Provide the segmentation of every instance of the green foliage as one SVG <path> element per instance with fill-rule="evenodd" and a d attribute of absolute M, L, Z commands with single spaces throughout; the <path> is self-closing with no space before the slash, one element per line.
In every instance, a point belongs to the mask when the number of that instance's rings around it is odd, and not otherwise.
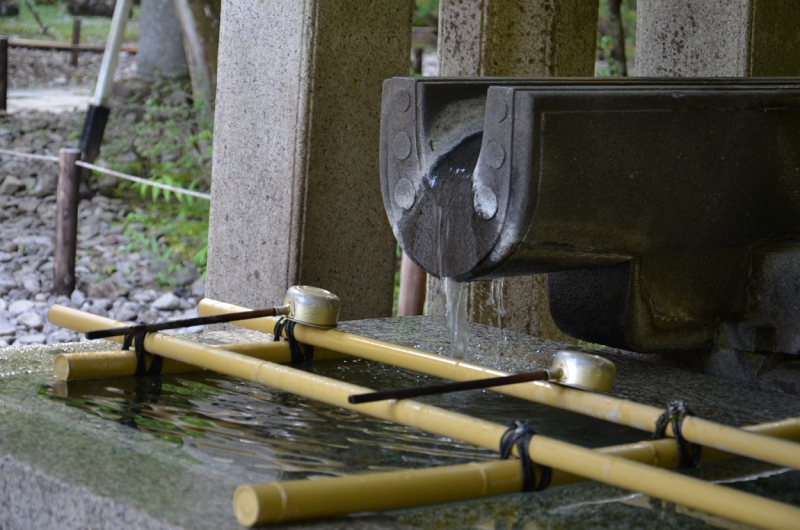
<path fill-rule="evenodd" d="M 437 27 L 438 23 L 439 4 L 439 0 L 415 0 L 415 4 L 413 24 L 415 26 L 426 26 Z"/>
<path fill-rule="evenodd" d="M 19 1 L 20 13 L 17 17 L 6 17 L 2 19 L 2 34 L 14 38 L 44 40 L 53 40 L 66 43 L 71 42 L 73 16 L 67 12 L 64 2 L 57 2 L 48 5 L 38 4 L 34 8 L 48 30 L 48 35 L 42 35 L 41 29 L 26 2 Z M 92 17 L 82 16 L 81 37 L 81 43 L 100 44 L 105 44 L 109 33 L 110 19 L 103 17 Z M 133 17 L 127 21 L 123 42 L 138 42 L 140 6 L 133 6 Z"/>
<path fill-rule="evenodd" d="M 607 0 L 599 0 L 598 17 L 598 30 L 596 39 L 596 47 L 598 59 L 607 61 L 607 66 L 596 68 L 595 75 L 599 77 L 616 76 L 620 75 L 617 61 L 610 56 L 613 48 L 613 37 L 608 33 L 609 23 L 609 12 Z M 622 0 L 620 8 L 622 23 L 625 36 L 625 52 L 629 68 L 635 55 L 636 33 L 636 13 L 637 5 L 636 0 Z"/>
<path fill-rule="evenodd" d="M 111 168 L 170 186 L 194 191 L 207 192 L 210 186 L 213 121 L 201 102 L 192 100 L 186 83 L 171 81 L 160 81 L 153 84 L 145 98 L 133 98 L 125 104 L 113 107 L 118 108 L 109 120 L 106 138 L 101 154 Z M 175 272 L 192 262 L 203 274 L 206 266 L 209 201 L 143 184 L 121 180 L 117 190 L 123 196 L 140 198 L 145 204 L 127 217 L 125 234 L 130 240 L 127 251 L 148 252 L 153 257 L 155 269 L 159 269 L 155 279 L 167 286 Z M 137 229 L 142 225 L 146 226 L 144 231 Z"/>

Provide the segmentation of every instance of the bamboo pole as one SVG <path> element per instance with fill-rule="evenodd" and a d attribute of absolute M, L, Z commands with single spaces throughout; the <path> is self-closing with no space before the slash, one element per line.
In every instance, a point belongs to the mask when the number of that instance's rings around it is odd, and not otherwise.
<path fill-rule="evenodd" d="M 298 324 L 293 332 L 299 342 L 329 349 L 454 381 L 461 381 L 511 375 L 507 372 L 378 340 L 334 330 L 324 330 Z M 664 410 L 607 395 L 587 392 L 545 382 L 495 387 L 489 390 L 651 432 Z M 688 415 L 682 423 L 682 433 L 685 439 L 702 445 L 784 466 L 800 469 L 800 444 L 768 437 Z M 235 305 L 204 299 L 198 306 L 198 313 L 202 316 L 247 310 Z M 273 318 L 241 322 L 240 326 L 259 331 L 270 330 L 275 326 Z M 667 432 L 673 434 L 669 425 Z"/>
<path fill-rule="evenodd" d="M 266 385 L 270 387 L 439 435 L 459 439 L 476 446 L 495 449 L 507 428 L 502 425 L 408 400 L 352 405 L 346 400 L 349 395 L 372 391 L 366 388 L 269 362 L 191 342 L 175 336 L 153 333 L 145 338 L 144 345 L 147 350 L 167 358 L 196 365 L 227 375 Z M 800 509 L 771 500 L 685 476 L 537 435 L 532 438 L 528 448 L 532 459 L 538 463 L 632 491 L 638 491 L 711 514 L 765 528 L 781 529 L 800 528 Z M 48 314 L 52 323 L 73 329 L 86 326 L 84 318 L 92 315 L 60 306 L 53 306 Z"/>
<path fill-rule="evenodd" d="M 520 492 L 524 478 L 518 460 L 503 460 L 457 465 L 309 480 L 310 479 L 240 486 L 235 492 L 233 500 L 234 512 L 240 524 L 248 526 L 344 515 L 355 513 L 397 509 Z M 639 462 L 662 467 L 674 467 L 678 461 L 676 444 L 668 439 L 596 449 L 600 453 L 640 456 Z M 783 421 L 743 427 L 748 430 L 766 435 L 796 440 L 800 440 L 800 419 L 792 418 Z M 554 470 L 551 486 L 568 484 L 583 480 L 580 476 Z M 715 450 L 703 452 L 702 462 L 714 461 L 734 457 L 730 454 Z M 653 452 L 640 451 L 641 444 L 653 446 Z"/>
<path fill-rule="evenodd" d="M 103 352 L 62 353 L 56 356 L 54 363 L 55 376 L 62 381 L 69 381 L 90 378 L 128 376 L 135 374 L 136 360 L 135 352 L 130 350 L 114 350 Z M 246 343 L 215 346 L 221 349 L 239 353 L 255 358 L 280 363 L 290 363 L 291 357 L 287 341 L 280 342 Z M 76 312 L 84 315 L 75 331 L 84 332 L 111 328 L 126 327 L 131 324 L 86 313 Z M 51 322 L 62 327 L 67 327 L 62 322 L 77 322 L 71 319 L 74 310 L 60 306 L 53 306 L 48 316 Z M 177 362 L 170 359 L 164 359 L 162 373 L 175 373 L 201 370 L 197 366 Z M 318 360 L 328 360 L 350 358 L 348 355 L 316 347 L 313 356 Z M 106 339 L 120 343 L 123 341 L 123 336 L 116 336 Z M 149 354 L 145 355 L 146 367 L 150 366 L 153 356 Z"/>
<path fill-rule="evenodd" d="M 54 361 L 54 373 L 59 380 L 66 381 L 71 381 L 83 379 L 131 376 L 135 374 L 136 364 L 136 353 L 132 350 L 111 350 L 102 352 L 87 352 L 65 353 L 57 355 Z M 259 359 L 280 363 L 289 363 L 291 359 L 288 342 L 275 342 L 234 344 L 217 345 L 216 347 L 227 351 L 231 351 Z M 176 373 L 198 371 L 202 368 L 164 358 L 161 373 Z M 347 357 L 333 351 L 325 358 L 342 358 Z M 150 366 L 153 356 L 146 353 L 146 369 Z"/>

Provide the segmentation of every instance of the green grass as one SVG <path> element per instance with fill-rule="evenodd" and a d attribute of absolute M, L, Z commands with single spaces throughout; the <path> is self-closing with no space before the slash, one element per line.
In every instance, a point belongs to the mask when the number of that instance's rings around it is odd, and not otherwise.
<path fill-rule="evenodd" d="M 44 35 L 25 1 L 19 0 L 20 14 L 15 17 L 6 17 L 0 18 L 0 34 L 12 38 L 41 40 L 63 42 L 67 43 L 71 41 L 73 18 L 66 10 L 66 6 L 62 4 L 48 5 L 33 5 L 43 23 L 47 28 L 48 34 Z M 82 16 L 81 42 L 92 44 L 105 44 L 108 35 L 111 19 L 103 17 L 90 17 Z M 123 41 L 127 43 L 138 42 L 140 6 L 134 6 L 133 17 L 127 21 Z"/>

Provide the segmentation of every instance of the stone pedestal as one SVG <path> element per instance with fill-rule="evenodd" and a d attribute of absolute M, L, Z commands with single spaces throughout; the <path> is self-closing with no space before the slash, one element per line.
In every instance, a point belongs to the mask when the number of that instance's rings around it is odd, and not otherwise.
<path fill-rule="evenodd" d="M 182 33 L 171 0 L 142 0 L 141 9 L 140 31 L 138 44 L 137 61 L 137 75 L 146 78 L 187 78 L 189 73 L 184 50 Z"/>
<path fill-rule="evenodd" d="M 564 76 L 593 76 L 597 17 L 596 3 L 574 0 L 554 2 L 550 0 L 492 0 L 484 2 L 465 2 L 446 0 L 440 3 L 439 36 L 439 63 L 441 76 L 508 76 L 531 77 Z M 470 288 L 469 307 L 471 320 L 541 337 L 568 342 L 575 342 L 556 328 L 549 313 L 545 276 L 537 276 L 505 279 L 502 287 L 505 315 L 500 314 L 496 305 L 489 303 L 491 288 L 489 282 L 474 282 Z M 443 312 L 443 295 L 438 281 L 432 278 L 429 282 L 428 310 L 433 313 Z"/>
<path fill-rule="evenodd" d="M 327 288 L 342 297 L 342 320 L 391 314 L 395 242 L 383 209 L 379 180 L 378 159 L 381 89 L 384 78 L 408 74 L 411 31 L 411 6 L 408 2 L 366 3 L 358 0 L 285 0 L 265 2 L 249 0 L 223 4 L 220 37 L 209 246 L 207 296 L 252 308 L 280 303 L 288 286 L 299 283 Z"/>

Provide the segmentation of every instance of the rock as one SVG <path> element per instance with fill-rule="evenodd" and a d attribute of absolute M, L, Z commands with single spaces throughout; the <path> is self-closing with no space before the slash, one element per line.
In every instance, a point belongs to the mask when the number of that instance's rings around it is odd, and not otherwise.
<path fill-rule="evenodd" d="M 100 299 L 95 299 L 92 304 L 93 305 L 97 307 L 101 308 L 107 311 L 111 308 L 113 304 L 112 300 L 111 300 L 107 298 L 98 298 Z"/>
<path fill-rule="evenodd" d="M 157 294 L 154 290 L 150 289 L 146 289 L 141 291 L 130 296 L 131 299 L 142 304 L 146 304 L 156 300 Z"/>
<path fill-rule="evenodd" d="M 25 300 L 18 300 L 11 303 L 8 309 L 12 314 L 16 316 L 21 314 L 32 310 L 35 305 L 33 301 Z"/>
<path fill-rule="evenodd" d="M 81 307 L 86 300 L 86 297 L 82 291 L 78 290 L 74 290 L 70 297 L 71 304 L 75 307 Z"/>
<path fill-rule="evenodd" d="M 176 296 L 172 292 L 164 294 L 154 301 L 151 306 L 154 309 L 161 311 L 171 311 L 179 308 L 181 300 Z"/>
<path fill-rule="evenodd" d="M 13 260 L 14 255 L 10 253 L 6 252 L 0 252 L 0 262 L 6 262 L 11 261 L 12 258 Z"/>
<path fill-rule="evenodd" d="M 26 213 L 31 213 L 35 212 L 40 202 L 31 199 L 21 200 L 17 207 L 21 210 Z"/>
<path fill-rule="evenodd" d="M 129 322 L 135 322 L 138 318 L 139 314 L 138 310 L 135 310 L 128 307 L 122 306 L 117 312 L 115 318 L 117 320 Z"/>
<path fill-rule="evenodd" d="M 4 320 L 0 320 L 0 336 L 4 336 L 13 335 L 16 333 L 16 326 Z"/>
<path fill-rule="evenodd" d="M 106 299 L 113 300 L 124 294 L 122 289 L 112 280 L 105 280 L 98 283 L 89 284 L 87 288 L 87 297 L 94 299 Z"/>
<path fill-rule="evenodd" d="M 12 195 L 21 191 L 25 189 L 25 186 L 23 182 L 15 177 L 11 176 L 7 176 L 0 185 L 0 195 Z"/>
<path fill-rule="evenodd" d="M 93 285 L 99 282 L 101 278 L 99 274 L 88 272 L 90 273 L 81 274 L 77 279 L 77 284 L 80 289 L 88 293 L 89 286 Z M 76 268 L 76 277 L 77 275 L 77 266 Z"/>
<path fill-rule="evenodd" d="M 85 311 L 98 316 L 104 317 L 108 317 L 108 312 L 104 309 L 101 307 L 93 305 L 91 305 L 87 307 L 86 306 Z"/>
<path fill-rule="evenodd" d="M 39 315 L 32 311 L 31 311 L 20 314 L 18 318 L 18 323 L 30 329 L 41 330 L 43 326 L 43 322 Z"/>
<path fill-rule="evenodd" d="M 31 276 L 24 278 L 22 283 L 25 290 L 32 294 L 40 293 L 41 287 L 40 282 L 38 278 Z"/>
<path fill-rule="evenodd" d="M 0 273 L 0 296 L 8 293 L 17 286 L 17 282 L 13 278 L 12 276 L 6 273 Z"/>
<path fill-rule="evenodd" d="M 197 298 L 201 298 L 205 297 L 205 279 L 201 277 L 194 281 L 191 286 L 191 295 Z"/>
<path fill-rule="evenodd" d="M 42 344 L 46 343 L 46 336 L 43 334 L 33 334 L 29 335 L 24 335 L 17 338 L 13 344 L 15 346 L 19 345 Z"/>
<path fill-rule="evenodd" d="M 77 333 L 70 330 L 63 329 L 59 329 L 47 335 L 46 340 L 46 344 L 54 344 L 68 342 L 76 342 L 79 337 Z"/>
<path fill-rule="evenodd" d="M 5 312 L 8 306 L 8 305 L 5 299 L 1 298 L 0 299 L 0 312 Z"/>

